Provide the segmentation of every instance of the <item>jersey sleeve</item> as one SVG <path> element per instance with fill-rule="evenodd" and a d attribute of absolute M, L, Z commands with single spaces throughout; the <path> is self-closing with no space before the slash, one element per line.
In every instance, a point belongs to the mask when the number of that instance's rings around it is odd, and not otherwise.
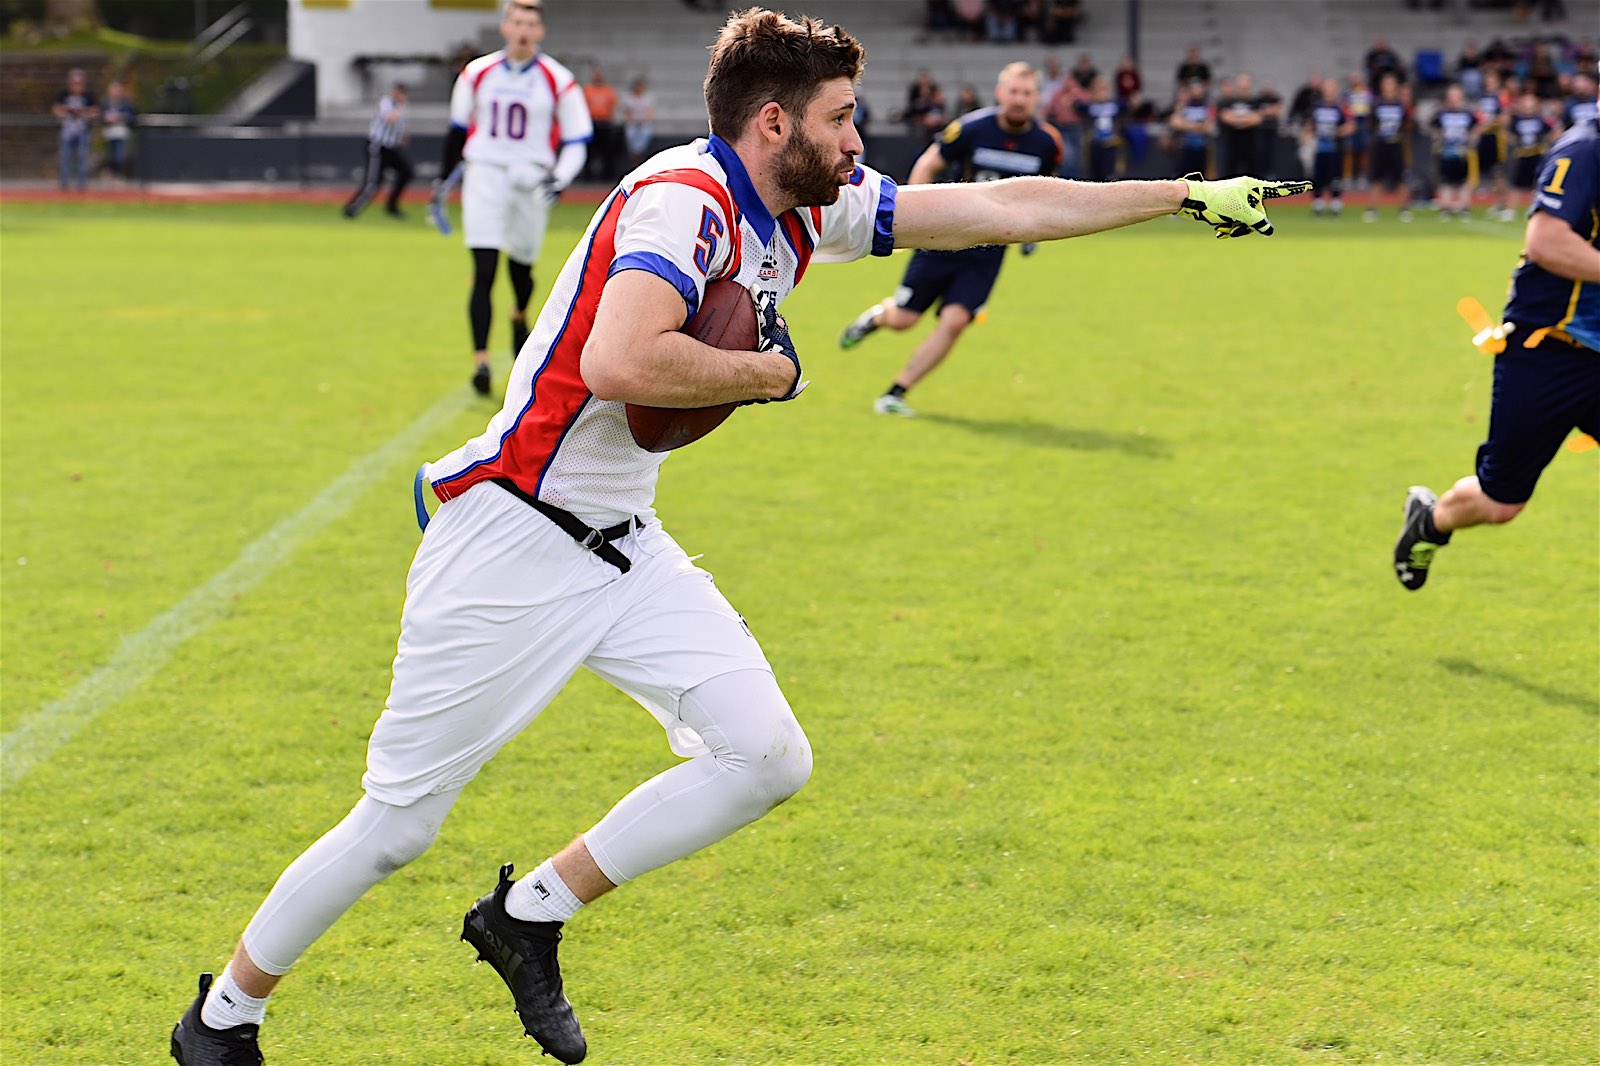
<path fill-rule="evenodd" d="M 696 313 L 708 279 L 732 274 L 731 260 L 737 250 L 738 230 L 728 217 L 729 204 L 696 185 L 668 180 L 638 186 L 620 215 L 608 277 L 626 270 L 645 270 L 671 283 L 685 300 L 686 320 Z"/>
<path fill-rule="evenodd" d="M 867 255 L 888 256 L 894 249 L 893 228 L 897 186 L 891 178 L 859 164 L 835 203 L 823 208 L 818 244 L 811 258 L 820 262 L 851 262 Z"/>
<path fill-rule="evenodd" d="M 457 78 L 452 89 L 449 114 L 451 125 L 464 130 L 470 129 L 473 123 L 475 98 L 476 79 L 473 65 L 468 65 Z"/>
<path fill-rule="evenodd" d="M 1594 215 L 1600 211 L 1600 140 L 1573 138 L 1557 144 L 1545 157 L 1539 171 L 1533 209 L 1550 213 L 1562 219 L 1576 232 L 1587 237 L 1592 233 Z"/>
<path fill-rule="evenodd" d="M 592 117 L 580 87 L 575 80 L 569 77 L 568 85 L 560 91 L 557 99 L 555 115 L 560 146 L 576 143 L 587 143 L 593 139 Z"/>

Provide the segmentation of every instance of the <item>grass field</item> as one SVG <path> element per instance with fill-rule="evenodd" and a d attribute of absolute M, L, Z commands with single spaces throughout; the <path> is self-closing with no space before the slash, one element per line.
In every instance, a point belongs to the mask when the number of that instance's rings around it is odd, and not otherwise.
<path fill-rule="evenodd" d="M 1598 1060 L 1600 652 L 1599 452 L 1561 453 L 1513 527 L 1462 533 L 1416 595 L 1395 584 L 1388 559 L 1406 487 L 1465 475 L 1486 424 L 1491 369 L 1452 310 L 1464 294 L 1496 307 L 1518 247 L 1518 226 L 1326 222 L 1289 207 L 1274 239 L 1222 242 L 1183 219 L 1052 246 L 1007 266 L 987 318 L 913 398 L 923 418 L 888 420 L 869 411 L 913 340 L 880 333 L 849 354 L 833 347 L 838 328 L 897 282 L 903 259 L 816 268 L 786 307 L 813 386 L 799 403 L 749 409 L 665 465 L 658 509 L 760 636 L 817 753 L 809 787 L 758 825 L 604 899 L 571 924 L 562 962 L 597 1064 L 1592 1063 Z M 6 205 L 0 214 L 3 860 L 1 1060 L 21 1066 L 157 1063 L 201 969 L 216 969 L 281 867 L 357 800 L 366 733 L 385 696 L 414 530 L 409 474 L 478 431 L 491 411 L 466 388 L 467 257 L 456 242 L 372 214 L 351 225 L 326 206 Z M 494 974 L 457 941 L 461 913 L 509 858 L 526 871 L 672 758 L 657 728 L 632 702 L 585 674 L 470 787 L 432 851 L 373 892 L 310 951 L 274 999 L 262 1040 L 269 1064 L 538 1062 Z M 541 276 L 548 279 L 587 215 L 563 206 Z"/>

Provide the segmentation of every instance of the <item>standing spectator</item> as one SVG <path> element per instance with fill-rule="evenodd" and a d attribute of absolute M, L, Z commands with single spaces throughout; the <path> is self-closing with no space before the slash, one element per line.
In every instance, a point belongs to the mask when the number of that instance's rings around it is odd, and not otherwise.
<path fill-rule="evenodd" d="M 1095 80 L 1100 75 L 1089 52 L 1082 52 L 1070 72 L 1069 75 L 1086 94 L 1090 90 Z"/>
<path fill-rule="evenodd" d="M 1447 87 L 1444 101 L 1431 123 L 1439 181 L 1438 201 L 1441 221 L 1448 221 L 1453 215 L 1463 220 L 1469 216 L 1469 194 L 1468 187 L 1469 163 L 1478 129 L 1477 117 L 1467 106 L 1465 94 L 1459 84 Z"/>
<path fill-rule="evenodd" d="M 1493 381 L 1487 438 L 1477 449 L 1474 474 L 1461 478 L 1439 499 L 1425 486 L 1412 486 L 1407 495 L 1404 526 L 1393 550 L 1394 571 L 1403 587 L 1414 592 L 1426 583 L 1436 551 L 1450 543 L 1454 531 L 1485 524 L 1498 525 L 1512 521 L 1527 507 L 1541 475 L 1573 428 L 1600 437 L 1600 230 L 1593 221 L 1600 216 L 1600 128 L 1588 122 L 1567 132 L 1546 154 L 1535 175 L 1542 191 L 1528 218 L 1502 321 L 1514 324 L 1493 364 Z"/>
<path fill-rule="evenodd" d="M 946 251 L 918 251 L 911 257 L 896 295 L 871 306 L 845 328 L 838 344 L 851 349 L 881 327 L 900 332 L 915 325 L 936 300 L 940 304 L 934 329 L 920 342 L 887 391 L 873 402 L 876 413 L 906 417 L 916 414 L 904 401 L 908 391 L 940 365 L 986 302 L 1003 265 L 1006 247 L 994 245 Z M 908 186 L 926 185 L 937 181 L 980 182 L 1032 175 L 1049 175 L 1059 167 L 1061 137 L 1055 129 L 1036 120 L 1039 74 L 1026 63 L 1011 63 L 1000 72 L 994 92 L 997 106 L 962 115 L 918 159 L 911 170 Z"/>
<path fill-rule="evenodd" d="M 1369 85 L 1380 85 L 1383 74 L 1394 74 L 1398 82 L 1405 81 L 1405 73 L 1403 65 L 1399 57 L 1388 44 L 1385 38 L 1380 35 L 1365 55 L 1363 63 Z"/>
<path fill-rule="evenodd" d="M 1468 101 L 1475 99 L 1482 91 L 1484 72 L 1484 61 L 1475 42 L 1467 40 L 1458 56 L 1455 74 L 1457 82 L 1461 85 L 1465 97 Z"/>
<path fill-rule="evenodd" d="M 396 219 L 404 218 L 400 206 L 401 198 L 415 171 L 406 151 L 408 141 L 407 86 L 397 82 L 389 93 L 380 99 L 375 117 L 369 128 L 362 183 L 343 208 L 343 214 L 353 220 L 380 190 L 385 172 L 393 174 L 392 186 L 387 200 L 386 213 Z"/>
<path fill-rule="evenodd" d="M 988 40 L 995 43 L 1015 43 L 1019 38 L 1019 0 L 986 0 L 984 16 L 985 33 Z"/>
<path fill-rule="evenodd" d="M 1186 49 L 1184 57 L 1176 69 L 1174 84 L 1180 88 L 1193 82 L 1200 82 L 1209 94 L 1212 77 L 1211 69 L 1201 56 L 1198 46 L 1191 44 Z"/>
<path fill-rule="evenodd" d="M 1079 0 L 1046 0 L 1041 18 L 1040 29 L 1040 38 L 1042 42 L 1050 44 L 1072 43 L 1076 41 L 1077 29 L 1082 17 L 1082 11 Z"/>
<path fill-rule="evenodd" d="M 1180 174 L 1198 173 L 1208 178 L 1214 176 L 1210 155 L 1210 144 L 1216 132 L 1215 113 L 1206 96 L 1205 84 L 1198 80 L 1187 83 L 1184 94 L 1169 118 L 1169 128 L 1173 136 L 1173 147 L 1176 152 L 1176 171 Z"/>
<path fill-rule="evenodd" d="M 616 163 L 619 134 L 615 121 L 619 101 L 616 89 L 607 80 L 603 69 L 597 65 L 591 69 L 589 79 L 583 89 L 584 100 L 589 111 L 594 131 L 592 145 L 586 168 L 589 178 L 608 185 L 615 182 L 620 175 Z"/>
<path fill-rule="evenodd" d="M 1242 72 L 1232 81 L 1231 94 L 1225 97 L 1219 94 L 1217 117 L 1222 151 L 1221 176 L 1230 177 L 1255 172 L 1262 115 L 1256 98 L 1252 76 Z M 1224 93 L 1229 92 L 1224 81 Z"/>
<path fill-rule="evenodd" d="M 1393 194 L 1404 183 L 1407 166 L 1406 154 L 1412 131 L 1412 112 L 1401 95 L 1399 81 L 1393 73 L 1385 73 L 1380 81 L 1378 98 L 1372 106 L 1373 134 L 1370 177 L 1371 198 L 1362 219 L 1367 222 L 1377 221 L 1377 199 L 1380 194 Z M 1408 193 L 1401 203 L 1398 216 L 1402 222 L 1412 221 Z"/>
<path fill-rule="evenodd" d="M 1042 63 L 1040 97 L 1040 111 L 1042 115 L 1050 100 L 1060 86 L 1062 79 L 1067 76 L 1061 67 L 1059 57 L 1053 53 L 1046 56 Z"/>
<path fill-rule="evenodd" d="M 1255 165 L 1250 172 L 1266 174 L 1270 180 L 1276 180 L 1278 171 L 1276 164 L 1283 114 L 1282 98 L 1271 83 L 1264 82 L 1256 99 L 1258 109 L 1261 119 L 1257 132 L 1257 142 L 1254 155 Z"/>
<path fill-rule="evenodd" d="M 1082 146 L 1081 123 L 1079 105 L 1088 98 L 1071 75 L 1061 77 L 1055 90 L 1048 99 L 1042 102 L 1040 112 L 1045 122 L 1053 127 L 1062 135 L 1062 158 L 1057 174 L 1062 177 L 1073 178 L 1079 175 Z"/>
<path fill-rule="evenodd" d="M 1117 100 L 1126 108 L 1131 108 L 1142 90 L 1142 78 L 1132 55 L 1124 55 L 1120 60 L 1114 75 L 1114 87 Z"/>
<path fill-rule="evenodd" d="M 137 111 L 122 82 L 114 80 L 108 84 L 106 100 L 102 110 L 102 135 L 107 149 L 103 167 L 119 180 L 127 180 L 131 175 L 129 163 L 131 130 L 137 119 Z"/>
<path fill-rule="evenodd" d="M 99 114 L 98 102 L 93 92 L 88 89 L 85 72 L 75 67 L 67 75 L 66 87 L 57 97 L 51 111 L 59 121 L 59 187 L 64 190 L 74 186 L 81 191 L 87 188 L 91 124 Z"/>
<path fill-rule="evenodd" d="M 1483 50 L 1483 63 L 1485 70 L 1494 69 L 1503 81 L 1514 73 L 1516 62 L 1516 53 L 1502 38 L 1496 37 Z"/>
<path fill-rule="evenodd" d="M 624 127 L 629 169 L 636 167 L 647 157 L 654 135 L 655 104 L 653 95 L 649 91 L 647 80 L 643 76 L 633 79 L 629 92 L 620 104 Z"/>
<path fill-rule="evenodd" d="M 930 72 L 925 68 L 917 71 L 911 84 L 908 88 L 906 105 L 902 113 L 902 118 L 910 134 L 916 138 L 927 134 L 929 127 L 928 117 L 935 107 L 935 103 L 940 91 L 938 86 L 933 80 Z"/>
<path fill-rule="evenodd" d="M 1493 198 L 1488 217 L 1504 221 L 1511 219 L 1508 196 L 1507 153 L 1507 126 L 1509 118 L 1509 107 L 1502 88 L 1500 74 L 1496 68 L 1489 66 L 1484 71 L 1483 87 L 1476 99 L 1478 184 L 1491 189 Z"/>
<path fill-rule="evenodd" d="M 1312 150 L 1311 173 L 1314 215 L 1321 216 L 1326 206 L 1335 218 L 1342 213 L 1342 191 L 1345 168 L 1345 144 L 1354 126 L 1341 99 L 1340 87 L 1337 79 L 1329 78 L 1322 83 L 1319 100 L 1312 109 L 1302 135 Z"/>
<path fill-rule="evenodd" d="M 1347 161 L 1355 185 L 1362 189 L 1367 188 L 1372 136 L 1372 110 L 1374 101 L 1371 89 L 1364 76 L 1358 72 L 1351 72 L 1343 99 L 1354 128 L 1349 139 L 1349 149 Z"/>
<path fill-rule="evenodd" d="M 983 106 L 974 85 L 964 84 L 959 93 L 953 111 L 955 118 L 967 115 Z"/>
<path fill-rule="evenodd" d="M 1509 220 L 1530 203 L 1541 158 L 1549 144 L 1554 127 L 1543 114 L 1539 100 L 1532 90 L 1525 87 L 1512 107 L 1508 120 L 1510 184 L 1511 190 L 1510 209 L 1502 218 Z"/>
<path fill-rule="evenodd" d="M 471 385 L 480 396 L 491 394 L 491 374 L 488 342 L 492 317 L 492 290 L 501 254 L 505 254 L 515 301 L 510 321 L 513 360 L 528 336 L 527 310 L 534 291 L 533 267 L 541 251 L 551 206 L 584 168 L 593 127 L 580 88 L 570 70 L 541 51 L 545 30 L 541 0 L 505 0 L 500 29 L 506 47 L 472 61 L 455 81 L 450 106 L 451 124 L 445 138 L 440 173 L 443 178 L 463 164 L 463 234 L 473 265 L 473 284 L 468 306 L 474 365 Z M 437 184 L 435 197 L 445 186 Z"/>
<path fill-rule="evenodd" d="M 1100 75 L 1091 85 L 1088 100 L 1080 106 L 1087 144 L 1089 180 L 1102 182 L 1114 180 L 1122 170 L 1122 151 L 1124 143 L 1124 107 L 1114 96 L 1110 80 Z"/>
<path fill-rule="evenodd" d="M 981 41 L 984 37 L 986 12 L 984 0 L 953 0 L 953 21 L 959 33 L 968 41 Z"/>
<path fill-rule="evenodd" d="M 1325 78 L 1320 71 L 1313 71 L 1305 83 L 1298 88 L 1291 100 L 1286 120 L 1290 126 L 1299 129 L 1311 120 L 1311 111 L 1322 102 Z"/>

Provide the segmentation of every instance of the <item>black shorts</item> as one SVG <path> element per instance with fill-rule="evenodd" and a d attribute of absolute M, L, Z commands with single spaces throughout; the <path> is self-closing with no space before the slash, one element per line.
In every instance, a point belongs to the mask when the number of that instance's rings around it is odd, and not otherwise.
<path fill-rule="evenodd" d="M 1106 181 L 1114 179 L 1119 169 L 1120 145 L 1091 144 L 1089 151 L 1089 171 L 1090 179 L 1096 181 Z"/>
<path fill-rule="evenodd" d="M 1341 152 L 1325 153 L 1319 152 L 1313 157 L 1312 180 L 1314 194 L 1319 195 L 1326 191 L 1337 197 L 1340 193 L 1344 169 L 1344 156 Z"/>
<path fill-rule="evenodd" d="M 942 306 L 959 305 L 975 315 L 985 304 L 998 277 L 1005 253 L 1004 245 L 957 251 L 915 251 L 895 297 L 895 304 L 902 308 L 920 313 L 929 309 L 937 299 Z"/>
<path fill-rule="evenodd" d="M 1404 147 L 1401 143 L 1379 142 L 1374 146 L 1371 159 L 1370 178 L 1374 185 L 1380 185 L 1385 189 L 1391 191 L 1399 186 L 1404 176 Z"/>
<path fill-rule="evenodd" d="M 1477 154 L 1480 178 L 1488 178 L 1503 164 L 1501 139 L 1493 132 L 1480 135 L 1477 145 Z"/>
<path fill-rule="evenodd" d="M 1469 169 L 1468 160 L 1464 157 L 1445 157 L 1438 160 L 1439 183 L 1444 186 L 1456 187 L 1467 183 Z"/>
<path fill-rule="evenodd" d="M 1477 451 L 1476 472 L 1483 490 L 1491 499 L 1504 504 L 1524 503 L 1531 497 L 1538 479 L 1574 427 L 1600 438 L 1600 352 L 1548 337 L 1533 350 L 1522 347 L 1532 330 L 1520 327 L 1507 338 L 1507 349 L 1496 358 L 1488 437 Z"/>
<path fill-rule="evenodd" d="M 1513 161 L 1511 171 L 1511 185 L 1518 190 L 1532 190 L 1536 182 L 1541 157 L 1536 155 L 1517 156 Z"/>

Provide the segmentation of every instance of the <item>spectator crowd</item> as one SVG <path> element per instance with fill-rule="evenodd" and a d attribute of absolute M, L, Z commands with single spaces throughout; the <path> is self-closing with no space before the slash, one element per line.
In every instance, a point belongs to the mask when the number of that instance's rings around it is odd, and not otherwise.
<path fill-rule="evenodd" d="M 1596 113 L 1596 49 L 1592 40 L 1536 37 L 1466 44 L 1451 64 L 1424 52 L 1410 65 L 1382 36 L 1373 41 L 1358 70 L 1312 73 L 1287 97 L 1248 70 L 1219 73 L 1195 45 L 1188 48 L 1168 83 L 1150 85 L 1132 56 L 1124 55 L 1106 69 L 1091 51 L 1080 52 L 1069 68 L 1052 52 L 1042 59 L 1039 116 L 1062 133 L 1065 146 L 1060 175 L 1099 181 L 1137 174 L 1198 172 L 1211 179 L 1248 173 L 1265 178 L 1310 177 L 1317 214 L 1340 214 L 1346 192 L 1358 198 L 1369 221 L 1388 203 L 1408 222 L 1414 204 L 1436 202 L 1443 219 L 1465 217 L 1474 189 L 1488 193 L 1490 217 L 1508 220 L 1529 201 L 1539 158 L 1559 134 Z M 930 0 L 926 29 L 972 41 L 1055 43 L 1048 16 L 1057 5 L 1021 0 Z M 930 69 L 919 69 L 894 117 L 917 140 L 931 140 L 952 120 L 991 103 L 966 84 L 950 94 Z M 1072 3 L 1074 27 L 1085 15 L 1079 4 Z"/>

